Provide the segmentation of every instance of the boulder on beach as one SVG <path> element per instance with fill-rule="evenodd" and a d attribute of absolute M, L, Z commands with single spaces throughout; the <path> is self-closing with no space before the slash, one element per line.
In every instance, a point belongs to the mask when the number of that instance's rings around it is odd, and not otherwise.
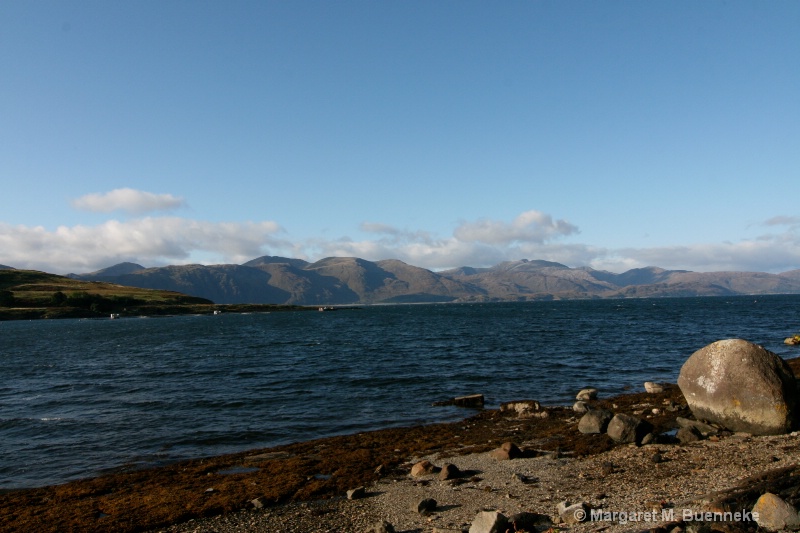
<path fill-rule="evenodd" d="M 739 339 L 728 339 L 715 342 L 695 352 L 682 366 L 678 380 L 678 384 L 695 418 L 718 424 L 730 430 L 745 432 L 757 435 L 787 434 L 794 426 L 798 397 L 797 383 L 789 366 L 780 357 L 758 345 Z"/>
<path fill-rule="evenodd" d="M 644 437 L 649 433 L 652 428 L 651 424 L 634 416 L 621 413 L 617 413 L 610 421 L 606 430 L 609 437 L 618 443 L 640 443 Z"/>
<path fill-rule="evenodd" d="M 578 430 L 584 434 L 600 434 L 605 432 L 614 415 L 611 411 L 603 409 L 599 409 L 586 412 L 580 420 L 578 424 Z"/>

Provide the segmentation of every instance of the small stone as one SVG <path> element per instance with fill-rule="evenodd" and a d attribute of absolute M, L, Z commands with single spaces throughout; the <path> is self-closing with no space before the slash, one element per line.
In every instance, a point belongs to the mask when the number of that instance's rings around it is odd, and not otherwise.
<path fill-rule="evenodd" d="M 585 413 L 589 411 L 590 409 L 589 404 L 585 401 L 577 401 L 574 403 L 572 408 L 574 412 L 579 413 Z"/>
<path fill-rule="evenodd" d="M 348 490 L 346 494 L 348 500 L 351 500 L 363 498 L 366 496 L 366 488 L 363 486 Z"/>
<path fill-rule="evenodd" d="M 502 514 L 496 511 L 482 511 L 474 518 L 469 530 L 469 533 L 505 533 L 508 526 L 508 519 Z"/>
<path fill-rule="evenodd" d="M 439 479 L 444 481 L 456 478 L 460 476 L 460 471 L 457 466 L 449 463 L 445 463 L 442 467 L 439 473 Z"/>
<path fill-rule="evenodd" d="M 651 462 L 658 464 L 663 462 L 663 457 L 658 451 L 651 456 Z"/>
<path fill-rule="evenodd" d="M 588 506 L 586 503 L 582 502 L 570 505 L 567 501 L 557 504 L 557 511 L 560 522 L 568 524 L 575 524 L 583 522 L 588 518 Z"/>
<path fill-rule="evenodd" d="M 597 399 L 598 390 L 595 388 L 587 388 L 580 390 L 576 397 L 576 400 L 585 401 L 589 401 Z"/>
<path fill-rule="evenodd" d="M 394 528 L 392 524 L 385 520 L 372 526 L 364 532 L 366 533 L 396 533 Z"/>
<path fill-rule="evenodd" d="M 501 445 L 501 447 L 489 452 L 492 457 L 499 460 L 508 460 L 516 458 L 521 456 L 522 452 L 519 447 L 515 444 L 511 442 L 506 442 Z"/>
<path fill-rule="evenodd" d="M 250 501 L 251 505 L 256 509 L 262 509 L 264 506 L 263 500 L 259 498 L 257 498 Z"/>
<path fill-rule="evenodd" d="M 653 382 L 644 382 L 644 388 L 647 393 L 654 394 L 660 393 L 664 391 L 663 385 Z"/>
<path fill-rule="evenodd" d="M 436 473 L 440 470 L 427 460 L 422 460 L 412 466 L 411 473 L 412 476 L 417 477 Z"/>
<path fill-rule="evenodd" d="M 532 532 L 537 531 L 537 527 L 541 526 L 552 527 L 552 520 L 549 516 L 532 512 L 520 512 L 511 516 L 507 521 L 514 527 L 514 531 L 528 531 Z"/>
<path fill-rule="evenodd" d="M 647 445 L 656 442 L 657 436 L 654 432 L 650 432 L 643 437 L 641 443 L 643 445 Z"/>
<path fill-rule="evenodd" d="M 693 427 L 682 427 L 676 432 L 676 437 L 681 444 L 696 442 L 702 439 L 702 435 L 699 430 Z"/>
<path fill-rule="evenodd" d="M 422 515 L 428 515 L 434 512 L 437 507 L 437 503 L 435 499 L 430 498 L 426 498 L 419 501 L 412 509 Z"/>
<path fill-rule="evenodd" d="M 531 478 L 523 474 L 518 473 L 514 473 L 511 477 L 513 481 L 524 484 L 527 484 L 532 482 Z"/>

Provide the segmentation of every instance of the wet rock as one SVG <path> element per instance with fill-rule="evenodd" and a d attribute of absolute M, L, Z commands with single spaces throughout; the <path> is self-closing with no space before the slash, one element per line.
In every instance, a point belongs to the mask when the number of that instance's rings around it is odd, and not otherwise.
<path fill-rule="evenodd" d="M 501 447 L 489 452 L 492 457 L 499 460 L 508 460 L 516 458 L 522 456 L 522 452 L 520 448 L 515 444 L 511 442 L 506 442 L 501 445 Z"/>
<path fill-rule="evenodd" d="M 430 498 L 426 498 L 419 501 L 412 509 L 418 513 L 422 515 L 428 515 L 434 512 L 437 507 L 437 503 L 435 499 Z"/>
<path fill-rule="evenodd" d="M 636 417 L 622 413 L 617 413 L 611 420 L 608 425 L 606 432 L 615 442 L 622 443 L 633 443 L 640 442 L 645 435 L 650 432 L 651 426 L 650 424 Z"/>
<path fill-rule="evenodd" d="M 763 528 L 771 531 L 790 530 L 796 530 L 800 529 L 800 517 L 796 508 L 775 494 L 769 493 L 764 493 L 757 501 L 752 510 L 753 515 L 758 525 Z"/>
<path fill-rule="evenodd" d="M 448 480 L 453 479 L 459 477 L 461 473 L 457 466 L 447 463 L 441 467 L 441 471 L 439 473 L 439 480 Z"/>
<path fill-rule="evenodd" d="M 354 489 L 348 490 L 346 494 L 348 500 L 360 499 L 366 497 L 366 488 L 362 486 Z"/>
<path fill-rule="evenodd" d="M 460 407 L 475 408 L 482 408 L 485 402 L 483 394 L 475 394 L 461 397 L 457 397 L 453 399 L 453 405 Z"/>
<path fill-rule="evenodd" d="M 680 372 L 678 384 L 695 418 L 716 423 L 732 431 L 745 432 L 758 435 L 782 434 L 791 431 L 798 402 L 798 392 L 795 377 L 786 362 L 778 356 L 762 347 L 741 339 L 728 339 L 713 343 L 695 352 L 684 364 Z"/>
<path fill-rule="evenodd" d="M 604 409 L 599 409 L 597 410 L 592 410 L 585 413 L 578 423 L 578 430 L 584 434 L 597 434 L 604 433 L 614 416 L 612 412 Z"/>
<path fill-rule="evenodd" d="M 598 390 L 595 388 L 584 388 L 576 395 L 576 400 L 583 401 L 589 401 L 597 399 Z"/>
<path fill-rule="evenodd" d="M 502 514 L 496 511 L 484 511 L 477 514 L 472 523 L 469 530 L 469 533 L 505 533 L 508 526 L 508 519 Z"/>

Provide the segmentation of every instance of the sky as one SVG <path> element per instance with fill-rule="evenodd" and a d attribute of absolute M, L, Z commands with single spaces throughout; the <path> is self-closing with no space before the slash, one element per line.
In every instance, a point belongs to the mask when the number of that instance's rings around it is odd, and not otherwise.
<path fill-rule="evenodd" d="M 0 264 L 55 273 L 87 273 L 128 260 L 146 266 L 237 263 L 268 255 L 317 260 L 334 255 L 397 260 L 436 271 L 463 266 L 484 267 L 511 260 L 540 259 L 616 272 L 647 266 L 698 271 L 757 271 L 777 273 L 800 268 L 800 1 L 698 1 L 691 0 L 359 1 L 7 0 L 0 3 Z"/>

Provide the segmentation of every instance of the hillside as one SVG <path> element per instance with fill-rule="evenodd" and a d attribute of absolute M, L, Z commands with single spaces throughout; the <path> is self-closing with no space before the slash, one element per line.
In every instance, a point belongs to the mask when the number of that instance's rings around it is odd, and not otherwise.
<path fill-rule="evenodd" d="M 75 279 L 105 281 L 135 287 L 176 291 L 212 300 L 220 304 L 255 303 L 302 305 L 337 305 L 387 303 L 517 301 L 552 299 L 655 297 L 716 296 L 751 294 L 800 294 L 800 269 L 778 274 L 751 272 L 724 272 L 702 273 L 653 267 L 633 269 L 620 274 L 583 267 L 573 268 L 554 262 L 539 260 L 508 261 L 488 268 L 463 267 L 441 272 L 435 272 L 392 259 L 375 262 L 353 257 L 330 257 L 311 263 L 303 260 L 265 255 L 240 265 L 191 265 L 144 268 L 134 263 L 123 263 L 89 274 L 69 275 Z"/>
<path fill-rule="evenodd" d="M 159 314 L 166 309 L 172 311 L 181 306 L 209 305 L 213 303 L 206 299 L 165 290 L 148 290 L 112 283 L 81 280 L 37 271 L 2 269 L 0 273 L 0 319 L 29 318 L 88 317 L 108 316 L 112 313 L 119 313 L 136 310 L 141 313 L 145 308 L 152 314 Z"/>

